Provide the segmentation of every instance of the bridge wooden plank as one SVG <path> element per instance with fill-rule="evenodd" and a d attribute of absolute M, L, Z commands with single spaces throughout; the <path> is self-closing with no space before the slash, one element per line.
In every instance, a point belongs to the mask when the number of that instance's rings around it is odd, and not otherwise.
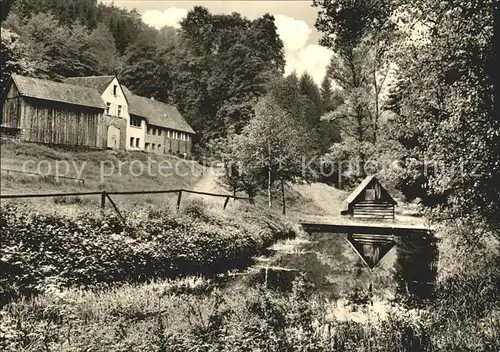
<path fill-rule="evenodd" d="M 409 235 L 432 236 L 432 231 L 426 228 L 395 226 L 385 226 L 381 224 L 380 226 L 374 226 L 358 224 L 327 224 L 301 223 L 302 226 L 305 231 L 310 233 L 312 232 L 325 233 L 340 234 L 353 233 L 357 234 L 390 235 L 398 236 L 405 235 Z"/>

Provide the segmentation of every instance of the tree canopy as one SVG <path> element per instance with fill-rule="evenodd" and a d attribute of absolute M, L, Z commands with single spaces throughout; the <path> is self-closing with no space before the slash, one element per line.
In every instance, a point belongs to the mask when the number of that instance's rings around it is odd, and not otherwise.
<path fill-rule="evenodd" d="M 390 71 L 390 67 L 387 54 L 394 32 L 394 26 L 390 19 L 392 14 L 393 2 L 388 0 L 366 1 L 336 0 L 328 2 L 316 1 L 312 4 L 320 9 L 315 26 L 324 33 L 320 42 L 330 47 L 334 52 L 323 85 L 323 101 L 327 108 L 324 120 L 334 123 L 340 131 L 340 139 L 334 140 L 329 152 L 325 157 L 328 162 L 338 164 L 347 162 L 349 166 L 343 175 L 347 184 L 357 182 L 366 175 L 366 163 L 372 163 L 375 155 L 381 155 L 382 144 L 378 142 L 384 122 L 382 118 L 384 111 L 384 91 Z M 336 103 L 332 104 L 333 94 L 330 82 L 334 82 L 340 89 L 336 98 Z"/>
<path fill-rule="evenodd" d="M 415 160 L 413 173 L 409 174 L 407 180 L 413 195 L 420 194 L 429 205 L 438 206 L 438 218 L 462 218 L 474 223 L 472 218 L 479 218 L 497 228 L 500 216 L 500 126 L 494 110 L 494 96 L 495 58 L 491 48 L 493 44 L 493 23 L 495 6 L 493 1 L 455 2 L 417 1 L 410 4 L 416 13 L 406 21 L 416 21 L 426 30 L 419 41 L 405 41 L 397 47 L 398 83 L 393 91 L 392 108 L 397 116 L 396 123 L 399 127 L 399 138 L 408 150 L 408 155 Z M 410 5 L 405 0 L 402 5 Z"/>

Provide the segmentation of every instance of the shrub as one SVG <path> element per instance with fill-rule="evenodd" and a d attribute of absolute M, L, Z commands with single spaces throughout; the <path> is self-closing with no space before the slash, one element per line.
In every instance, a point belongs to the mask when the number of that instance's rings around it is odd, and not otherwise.
<path fill-rule="evenodd" d="M 235 213 L 225 216 L 207 211 L 200 203 L 193 203 L 185 208 L 183 213 L 159 212 L 153 206 L 137 209 L 122 209 L 126 224 L 115 213 L 106 212 L 101 215 L 82 210 L 79 214 L 71 216 L 39 211 L 21 203 L 7 203 L 1 205 L 0 228 L 2 235 L 0 242 L 1 265 L 0 286 L 4 303 L 11 297 L 35 294 L 51 286 L 61 287 L 78 286 L 100 286 L 117 282 L 141 282 L 149 279 L 178 277 L 190 274 L 213 275 L 233 269 L 245 267 L 251 262 L 251 258 L 278 239 L 293 236 L 295 231 L 289 224 L 271 214 L 261 220 L 246 213 L 242 215 Z"/>

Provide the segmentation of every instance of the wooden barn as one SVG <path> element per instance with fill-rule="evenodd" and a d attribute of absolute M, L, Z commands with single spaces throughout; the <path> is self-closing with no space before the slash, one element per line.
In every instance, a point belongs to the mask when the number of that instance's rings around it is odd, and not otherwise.
<path fill-rule="evenodd" d="M 347 210 L 341 213 L 344 215 L 349 215 L 354 218 L 358 219 L 373 220 L 395 220 L 395 206 L 397 203 L 387 191 L 374 176 L 369 176 L 364 179 L 345 201 L 347 204 Z"/>
<path fill-rule="evenodd" d="M 20 139 L 27 141 L 59 145 L 70 145 L 103 148 L 106 142 L 104 130 L 104 112 L 106 107 L 99 93 L 95 89 L 17 75 L 13 75 L 1 96 L 2 106 L 0 125 L 2 132 L 18 135 Z"/>

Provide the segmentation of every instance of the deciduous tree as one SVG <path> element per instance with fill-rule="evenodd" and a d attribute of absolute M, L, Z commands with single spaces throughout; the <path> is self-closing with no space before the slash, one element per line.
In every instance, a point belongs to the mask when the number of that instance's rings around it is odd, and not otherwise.
<path fill-rule="evenodd" d="M 244 128 L 242 134 L 235 136 L 235 151 L 236 159 L 240 166 L 242 174 L 247 174 L 260 181 L 260 186 L 266 184 L 268 191 L 268 201 L 270 208 L 272 204 L 271 189 L 276 181 L 284 182 L 293 181 L 303 178 L 302 167 L 303 158 L 307 155 L 308 142 L 307 138 L 308 134 L 307 128 L 304 124 L 300 125 L 287 111 L 283 109 L 274 96 L 267 96 L 260 99 L 255 108 L 255 115 Z"/>
<path fill-rule="evenodd" d="M 412 10 L 406 23 L 408 27 L 415 23 L 424 29 L 419 41 L 405 40 L 398 48 L 399 90 L 395 91 L 396 101 L 394 112 L 398 115 L 396 122 L 399 126 L 400 138 L 406 147 L 410 156 L 420 161 L 420 172 L 412 176 L 422 179 L 420 194 L 434 199 L 437 219 L 456 218 L 467 219 L 472 225 L 482 221 L 498 231 L 500 215 L 500 128 L 494 109 L 494 80 L 497 63 L 492 51 L 494 14 L 499 6 L 493 1 L 452 1 L 448 2 L 430 1 L 402 2 L 401 6 Z M 426 175 L 424 165 L 430 171 Z"/>
<path fill-rule="evenodd" d="M 389 63 L 385 56 L 394 26 L 391 20 L 392 1 L 387 0 L 371 1 L 333 0 L 335 1 L 314 1 L 314 6 L 321 8 L 315 26 L 324 33 L 320 43 L 330 47 L 334 52 L 327 74 L 327 79 L 332 80 L 342 89 L 342 99 L 343 103 L 325 116 L 326 120 L 332 121 L 339 126 L 342 142 L 332 144 L 332 152 L 328 158 L 338 162 L 348 160 L 355 168 L 351 169 L 350 178 L 356 175 L 361 177 L 365 176 L 365 163 L 376 147 L 383 110 L 383 92 L 389 72 Z M 325 89 L 328 89 L 328 83 L 325 83 Z"/>
<path fill-rule="evenodd" d="M 36 65 L 28 59 L 26 52 L 26 48 L 20 40 L 19 35 L 13 31 L 2 27 L 1 29 L 0 44 L 0 65 L 2 68 L 0 78 L 0 92 L 2 92 L 12 73 L 31 75 L 35 71 Z"/>

